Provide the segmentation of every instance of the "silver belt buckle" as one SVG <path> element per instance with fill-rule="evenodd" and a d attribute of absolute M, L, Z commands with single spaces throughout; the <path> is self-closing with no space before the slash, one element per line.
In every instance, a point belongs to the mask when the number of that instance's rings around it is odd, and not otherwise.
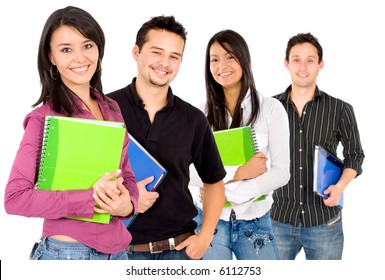
<path fill-rule="evenodd" d="M 154 251 L 153 248 L 152 242 L 149 243 L 150 253 L 153 254 L 161 253 L 164 251 Z"/>
<path fill-rule="evenodd" d="M 168 239 L 169 241 L 169 246 L 170 250 L 175 250 L 175 243 L 174 238 L 170 238 Z"/>

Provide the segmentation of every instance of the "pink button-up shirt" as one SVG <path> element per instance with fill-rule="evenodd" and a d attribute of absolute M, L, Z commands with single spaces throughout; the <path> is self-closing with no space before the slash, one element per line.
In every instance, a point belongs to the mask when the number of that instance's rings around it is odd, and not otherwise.
<path fill-rule="evenodd" d="M 13 164 L 5 192 L 5 209 L 7 213 L 32 217 L 40 217 L 45 219 L 41 238 L 56 235 L 66 235 L 98 251 L 109 254 L 117 253 L 124 249 L 131 241 L 131 235 L 118 217 L 112 217 L 110 224 L 104 224 L 67 219 L 66 216 L 79 216 L 89 218 L 93 216 L 94 208 L 93 192 L 92 188 L 87 190 L 55 191 L 39 190 L 35 189 L 36 177 L 40 155 L 42 129 L 46 115 L 60 115 L 52 110 L 49 102 L 31 111 L 24 119 L 24 134 Z M 138 191 L 135 181 L 135 177 L 130 166 L 127 155 L 128 136 L 126 136 L 123 147 L 120 167 L 124 181 L 125 187 L 129 190 L 135 211 L 137 207 Z M 124 122 L 119 107 L 115 101 L 109 99 L 114 106 L 116 111 L 112 111 L 107 104 L 97 92 L 93 92 L 96 97 L 105 120 Z M 75 112 L 73 117 L 96 119 L 88 111 Z M 80 99 L 76 101 L 80 108 L 82 104 Z"/>

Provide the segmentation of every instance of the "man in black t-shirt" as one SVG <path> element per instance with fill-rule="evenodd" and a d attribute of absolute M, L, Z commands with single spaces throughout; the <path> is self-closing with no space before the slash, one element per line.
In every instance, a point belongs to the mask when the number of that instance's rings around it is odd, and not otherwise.
<path fill-rule="evenodd" d="M 173 94 L 169 84 L 177 75 L 182 59 L 186 38 L 186 30 L 172 15 L 155 17 L 144 23 L 138 32 L 133 54 L 138 66 L 138 73 L 129 86 L 106 95 L 118 102 L 129 133 L 153 156 L 169 171 L 155 193 L 144 191 L 143 181 L 138 183 L 139 191 L 139 214 L 134 222 L 128 228 L 133 237 L 132 243 L 127 247 L 128 258 L 133 260 L 170 259 L 200 259 L 209 246 L 225 200 L 223 179 L 226 174 L 219 155 L 211 129 L 205 116 L 201 111 Z M 192 219 L 198 214 L 188 187 L 190 178 L 188 169 L 192 163 L 204 183 L 204 209 L 203 224 L 199 234 L 193 234 L 197 223 Z"/>

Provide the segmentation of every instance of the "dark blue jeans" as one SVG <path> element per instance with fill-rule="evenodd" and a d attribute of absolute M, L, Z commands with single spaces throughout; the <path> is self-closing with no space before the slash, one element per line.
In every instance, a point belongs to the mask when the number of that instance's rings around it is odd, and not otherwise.
<path fill-rule="evenodd" d="M 155 253 L 153 254 L 149 252 L 132 252 L 133 245 L 129 245 L 127 252 L 128 259 L 131 260 L 191 260 L 191 259 L 186 253 L 184 249 L 179 251 L 175 250 L 170 250 L 164 251 L 161 253 Z"/>

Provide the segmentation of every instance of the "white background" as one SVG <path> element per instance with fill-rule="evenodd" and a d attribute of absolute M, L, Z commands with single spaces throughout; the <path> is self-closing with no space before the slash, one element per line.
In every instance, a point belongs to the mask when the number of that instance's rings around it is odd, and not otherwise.
<path fill-rule="evenodd" d="M 36 63 L 39 39 L 45 21 L 54 10 L 70 5 L 81 7 L 91 13 L 103 28 L 106 36 L 105 57 L 103 61 L 103 83 L 105 93 L 126 86 L 136 74 L 136 65 L 131 55 L 137 31 L 143 23 L 153 16 L 162 15 L 173 15 L 187 28 L 188 36 L 182 65 L 178 76 L 172 85 L 175 94 L 196 106 L 202 103 L 205 97 L 204 78 L 204 60 L 207 41 L 215 33 L 223 29 L 232 29 L 242 34 L 250 46 L 257 89 L 267 97 L 284 91 L 290 82 L 289 75 L 283 64 L 287 40 L 298 32 L 310 32 L 318 38 L 324 49 L 325 65 L 318 78 L 318 86 L 328 93 L 348 102 L 354 106 L 365 154 L 364 171 L 346 190 L 343 214 L 345 238 L 343 262 L 305 262 L 303 256 L 292 262 L 199 262 L 181 263 L 185 266 L 212 267 L 222 265 L 261 265 L 265 270 L 260 279 L 282 276 L 291 278 L 334 279 L 349 276 L 364 277 L 381 273 L 380 260 L 385 247 L 382 238 L 384 233 L 382 221 L 384 190 L 382 161 L 384 157 L 381 138 L 384 117 L 380 114 L 384 100 L 384 32 L 385 20 L 381 1 L 316 1 L 310 0 L 230 1 L 226 0 L 198 1 L 169 0 L 157 1 L 89 1 L 83 0 L 71 1 L 13 0 L 2 4 L 0 15 L 1 42 L 0 49 L 1 134 L 0 139 L 0 196 L 2 201 L 10 169 L 23 133 L 22 124 L 24 117 L 41 93 Z M 1 238 L 0 258 L 3 262 L 2 279 L 13 279 L 37 273 L 36 279 L 50 275 L 45 268 L 52 267 L 52 277 L 60 278 L 78 275 L 112 276 L 108 279 L 125 279 L 125 270 L 131 263 L 107 264 L 100 266 L 87 264 L 81 267 L 69 263 L 52 265 L 31 263 L 28 258 L 33 243 L 40 238 L 42 219 L 6 215 L 2 202 L 0 209 Z M 163 263 L 157 266 L 176 264 L 171 262 Z M 154 262 L 143 264 L 155 266 Z"/>

